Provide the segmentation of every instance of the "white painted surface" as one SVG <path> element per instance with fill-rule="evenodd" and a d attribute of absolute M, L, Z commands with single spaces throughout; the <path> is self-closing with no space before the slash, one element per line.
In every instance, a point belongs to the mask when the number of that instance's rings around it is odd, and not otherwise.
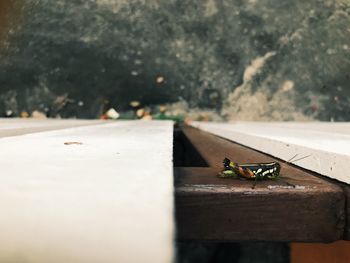
<path fill-rule="evenodd" d="M 28 128 L 52 127 L 59 127 L 69 125 L 74 125 L 79 126 L 79 125 L 96 123 L 101 123 L 104 121 L 96 120 L 88 120 L 66 119 L 44 119 L 22 118 L 0 118 L 0 130 L 12 130 Z"/>
<path fill-rule="evenodd" d="M 194 122 L 192 125 L 201 129 L 269 154 L 284 160 L 288 160 L 296 154 L 300 157 L 311 155 L 311 156 L 297 162 L 296 165 L 350 184 L 350 123 L 323 123 L 319 122 L 301 123 L 288 122 L 284 123 L 272 122 L 247 122 L 225 123 L 206 123 Z"/>
<path fill-rule="evenodd" d="M 0 139 L 0 206 L 1 210 L 0 223 L 0 262 L 37 263 L 92 263 L 141 262 L 164 263 L 172 261 L 173 251 L 173 199 L 172 146 L 173 126 L 171 122 L 148 122 L 130 121 L 38 133 Z M 82 145 L 63 145 L 70 141 L 82 142 Z"/>
<path fill-rule="evenodd" d="M 107 121 L 95 120 L 85 120 L 67 119 L 63 120 L 59 119 L 40 119 L 26 118 L 28 119 L 20 118 L 0 118 L 0 137 L 16 136 L 40 131 L 44 131 L 60 129 L 72 127 L 76 127 L 97 124 L 108 123 Z"/>

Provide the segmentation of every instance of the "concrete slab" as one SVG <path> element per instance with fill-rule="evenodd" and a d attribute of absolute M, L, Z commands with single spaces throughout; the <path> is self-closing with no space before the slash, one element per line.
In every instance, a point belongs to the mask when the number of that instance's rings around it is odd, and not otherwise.
<path fill-rule="evenodd" d="M 107 121 L 95 120 L 87 120 L 67 119 L 61 120 L 63 119 L 34 119 L 30 118 L 26 119 L 22 118 L 0 118 L 0 137 L 6 137 L 15 136 L 32 133 L 43 131 L 58 130 L 72 127 L 87 126 L 85 125 L 103 124 L 108 123 Z"/>
<path fill-rule="evenodd" d="M 172 150 L 173 122 L 159 122 L 121 121 L 108 124 L 90 126 L 30 134 L 0 139 L 0 205 L 1 209 L 0 226 L 0 262 L 54 263 L 71 262 L 79 263 L 138 262 L 171 262 L 173 255 L 173 181 Z"/>
<path fill-rule="evenodd" d="M 346 183 L 350 183 L 350 123 L 323 123 L 319 122 L 305 123 L 272 123 L 247 122 L 225 123 L 215 123 L 193 122 L 193 126 L 260 151 L 267 153 L 283 160 L 288 160 L 297 154 L 300 157 L 311 155 L 309 157 L 294 163 L 299 166 Z"/>

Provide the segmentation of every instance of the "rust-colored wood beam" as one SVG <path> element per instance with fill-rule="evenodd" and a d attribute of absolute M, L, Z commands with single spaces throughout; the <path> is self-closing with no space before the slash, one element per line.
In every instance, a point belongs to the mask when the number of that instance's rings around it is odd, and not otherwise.
<path fill-rule="evenodd" d="M 263 162 L 278 161 L 272 157 L 202 131 L 188 127 L 184 127 L 183 132 L 206 161 L 210 167 L 197 167 L 175 168 L 176 206 L 177 231 L 179 240 L 224 241 L 266 240 L 271 241 L 328 242 L 343 239 L 345 224 L 345 204 L 344 193 L 340 186 L 322 179 L 294 166 L 282 162 L 281 180 L 273 181 L 260 181 L 253 190 L 251 181 L 234 179 L 221 179 L 216 177 L 222 166 L 222 158 L 227 157 L 237 162 Z"/>

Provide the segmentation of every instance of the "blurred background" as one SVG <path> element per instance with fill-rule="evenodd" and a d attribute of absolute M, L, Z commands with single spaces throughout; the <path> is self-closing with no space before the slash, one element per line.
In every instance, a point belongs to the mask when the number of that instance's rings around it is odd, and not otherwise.
<path fill-rule="evenodd" d="M 0 11 L 1 40 L 0 59 L 0 117 L 26 117 L 101 118 L 112 107 L 120 118 L 157 118 L 167 116 L 184 119 L 203 120 L 275 120 L 288 121 L 297 120 L 350 121 L 350 0 L 279 1 L 275 0 L 207 0 L 203 1 L 167 0 L 28 0 L 1 0 Z"/>
<path fill-rule="evenodd" d="M 0 0 L 0 117 L 148 119 L 159 119 L 217 121 L 249 120 L 266 121 L 350 121 L 350 0 L 294 0 L 288 1 L 270 0 L 48 0 Z M 289 244 L 255 242 L 227 244 L 178 244 L 178 262 L 289 262 Z"/>

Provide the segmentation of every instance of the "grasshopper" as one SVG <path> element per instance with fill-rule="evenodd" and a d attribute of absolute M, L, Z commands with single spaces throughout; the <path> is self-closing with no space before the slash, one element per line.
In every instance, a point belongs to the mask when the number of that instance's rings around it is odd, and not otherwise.
<path fill-rule="evenodd" d="M 255 180 L 253 187 L 255 187 L 256 181 L 261 180 L 274 180 L 280 177 L 281 165 L 277 162 L 263 163 L 253 163 L 239 164 L 232 162 L 230 159 L 226 158 L 223 161 L 224 168 L 219 174 L 219 178 L 244 178 L 250 180 Z M 297 155 L 294 155 L 290 160 L 286 161 L 286 163 L 290 163 Z M 295 162 L 310 156 L 310 155 L 298 159 L 293 161 Z"/>
<path fill-rule="evenodd" d="M 279 163 L 277 162 L 266 163 L 262 163 L 238 164 L 233 162 L 226 157 L 223 162 L 224 168 L 219 175 L 219 177 L 224 178 L 241 178 L 257 180 L 274 179 L 278 177 L 280 173 L 281 167 Z"/>

